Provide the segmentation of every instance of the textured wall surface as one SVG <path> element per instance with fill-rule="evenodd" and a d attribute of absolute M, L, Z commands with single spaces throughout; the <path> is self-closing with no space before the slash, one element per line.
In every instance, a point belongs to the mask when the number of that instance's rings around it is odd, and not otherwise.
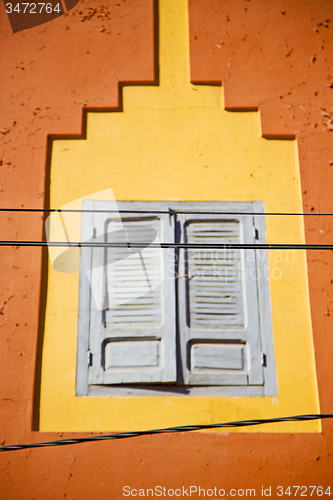
<path fill-rule="evenodd" d="M 104 2 L 81 2 L 68 15 L 27 31 L 12 34 L 3 3 L 0 3 L 0 207 L 43 207 L 45 202 L 45 186 L 48 161 L 46 138 L 56 136 L 79 136 L 82 130 L 82 109 L 87 108 L 111 109 L 119 107 L 118 82 L 154 82 L 154 23 L 152 0 L 119 0 Z M 260 109 L 263 135 L 269 138 L 296 137 L 298 142 L 304 211 L 314 214 L 333 212 L 331 190 L 333 170 L 332 132 L 333 128 L 333 24 L 330 0 L 310 2 L 286 0 L 283 4 L 262 0 L 239 1 L 190 0 L 191 79 L 195 82 L 223 82 L 226 107 L 230 110 Z M 333 424 L 323 420 L 323 434 L 193 434 L 155 436 L 115 442 L 96 443 L 0 454 L 0 499 L 122 498 L 122 486 L 127 484 L 135 488 L 160 485 L 172 488 L 199 484 L 203 487 L 256 488 L 280 485 L 330 485 L 333 468 Z M 0 332 L 0 442 L 6 444 L 57 439 L 59 434 L 33 431 L 33 404 L 40 301 L 41 250 L 11 247 L 1 249 Z M 332 258 L 329 252 L 308 252 L 310 299 L 321 412 L 331 412 L 333 407 L 332 374 Z M 40 239 L 43 231 L 41 215 L 1 213 L 1 239 Z M 330 217 L 305 217 L 306 242 L 317 243 L 332 242 Z"/>
<path fill-rule="evenodd" d="M 84 140 L 57 140 L 53 142 L 50 166 L 50 205 L 57 207 L 85 195 L 91 198 L 107 186 L 111 186 L 117 200 L 162 200 L 205 201 L 210 208 L 210 202 L 261 200 L 267 212 L 303 212 L 296 140 L 267 140 L 261 136 L 259 111 L 230 112 L 222 108 L 222 86 L 190 84 L 188 70 L 188 25 L 186 0 L 159 0 L 159 86 L 128 86 L 123 89 L 123 112 L 89 113 L 87 117 L 87 134 Z M 318 413 L 318 406 L 305 257 L 303 252 L 280 252 L 268 252 L 272 323 L 278 392 L 277 398 L 267 397 L 209 397 L 206 390 L 201 398 L 179 396 L 136 398 L 115 397 L 75 398 L 75 377 L 79 274 L 58 273 L 49 264 L 47 288 L 41 292 L 47 299 L 43 337 L 42 370 L 40 398 L 40 431 L 114 431 L 159 428 L 191 423 L 195 424 L 307 413 Z M 304 242 L 303 217 L 287 217 L 265 216 L 267 242 Z M 320 429 L 317 422 L 277 424 L 252 428 L 253 432 L 315 432 Z M 267 359 L 267 368 L 273 368 L 273 360 Z"/>

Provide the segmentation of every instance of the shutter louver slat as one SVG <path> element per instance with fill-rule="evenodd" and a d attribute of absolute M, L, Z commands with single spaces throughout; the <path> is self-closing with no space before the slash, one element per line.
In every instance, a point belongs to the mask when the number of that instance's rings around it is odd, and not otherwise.
<path fill-rule="evenodd" d="M 129 250 L 121 248 L 107 248 L 107 281 L 108 303 L 109 309 L 106 313 L 105 327 L 109 329 L 120 329 L 122 324 L 130 328 L 141 328 L 157 326 L 161 326 L 162 321 L 161 300 L 161 287 L 156 288 L 142 297 L 136 297 L 140 292 L 144 291 L 148 292 L 160 279 L 161 259 L 159 249 L 144 251 L 144 270 L 142 264 L 142 252 L 138 252 L 124 259 L 120 258 Z M 140 242 L 149 242 L 150 233 L 146 226 L 150 227 L 157 233 L 159 229 L 159 220 L 146 221 L 142 220 L 126 221 L 125 227 L 130 234 L 130 238 Z M 120 243 L 123 233 L 118 223 L 110 223 L 112 233 L 107 228 L 107 241 L 111 240 Z M 117 305 L 120 301 L 123 305 Z"/>
<path fill-rule="evenodd" d="M 220 252 L 189 252 L 188 258 L 190 316 L 190 328 L 225 329 L 231 326 L 244 329 L 243 292 L 240 277 L 240 251 L 232 251 L 226 260 L 226 251 L 222 252 L 223 259 L 220 259 Z M 189 243 L 199 242 L 215 244 L 240 243 L 240 223 L 235 221 L 217 221 L 212 223 L 206 222 L 188 224 L 186 229 L 187 239 Z M 200 298 L 202 293 L 206 297 L 204 301 Z"/>

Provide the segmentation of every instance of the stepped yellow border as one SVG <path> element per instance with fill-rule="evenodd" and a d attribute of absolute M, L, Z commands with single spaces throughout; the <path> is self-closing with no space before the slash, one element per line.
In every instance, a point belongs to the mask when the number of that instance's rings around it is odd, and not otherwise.
<path fill-rule="evenodd" d="M 160 86 L 124 87 L 124 112 L 88 113 L 87 140 L 60 140 L 53 143 L 51 166 L 50 202 L 52 207 L 59 207 L 75 199 L 111 187 L 118 200 L 246 201 L 263 200 L 267 212 L 302 212 L 299 165 L 296 141 L 266 140 L 261 137 L 259 112 L 228 112 L 223 109 L 223 95 L 220 87 L 189 84 L 187 0 L 160 0 Z M 317 413 L 319 409 L 309 304 L 306 259 L 305 252 L 297 251 L 293 254 L 269 252 L 270 272 L 282 278 L 270 281 L 278 393 L 278 398 L 257 397 L 75 397 L 78 285 L 79 275 L 57 273 L 50 264 L 49 271 L 42 365 L 40 431 L 127 431 L 188 424 L 202 424 L 243 419 L 276 417 L 306 413 Z M 268 243 L 304 243 L 304 232 L 302 217 L 266 217 Z M 239 432 L 320 432 L 320 422 L 292 422 L 244 428 Z"/>

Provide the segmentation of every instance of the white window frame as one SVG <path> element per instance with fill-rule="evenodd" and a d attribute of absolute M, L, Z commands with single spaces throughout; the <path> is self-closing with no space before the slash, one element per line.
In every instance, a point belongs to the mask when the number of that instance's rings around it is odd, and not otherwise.
<path fill-rule="evenodd" d="M 93 272 L 89 279 L 81 259 L 78 334 L 76 396 L 185 396 L 277 396 L 277 390 L 271 312 L 270 289 L 268 278 L 268 267 L 267 250 L 254 249 L 255 262 L 246 265 L 257 271 L 257 279 L 250 285 L 256 288 L 256 297 L 246 297 L 250 310 L 255 309 L 256 322 L 251 342 L 250 357 L 246 362 L 257 369 L 249 371 L 246 384 L 243 377 L 234 376 L 231 371 L 223 382 L 205 383 L 205 375 L 191 373 L 186 368 L 188 356 L 189 342 L 192 338 L 186 319 L 186 258 L 176 259 L 177 249 L 173 255 L 173 251 L 162 249 L 166 258 L 165 267 L 170 274 L 170 254 L 174 270 L 162 284 L 168 305 L 168 323 L 167 328 L 169 341 L 168 348 L 170 357 L 175 359 L 178 383 L 165 383 L 162 379 L 151 384 L 149 379 L 139 384 L 132 382 L 108 384 L 94 380 L 92 385 L 88 372 L 92 369 L 91 335 L 100 335 L 96 329 L 101 313 L 92 306 L 90 283 L 94 279 Z M 248 202 L 140 202 L 117 201 L 118 210 L 134 210 L 146 215 L 145 211 L 156 212 L 162 211 L 167 213 L 159 217 L 164 217 L 165 227 L 169 224 L 170 228 L 161 234 L 161 242 L 172 243 L 176 241 L 184 243 L 184 224 L 191 219 L 210 219 L 221 218 L 220 212 L 232 214 L 223 216 L 224 219 L 240 219 L 245 230 L 244 243 L 266 243 L 265 220 L 264 213 L 264 205 L 262 201 Z M 84 201 L 83 208 L 92 212 L 82 214 L 81 241 L 91 240 L 97 215 L 92 210 L 108 210 L 109 201 Z M 86 262 L 94 258 L 92 248 L 86 247 L 81 250 Z M 185 256 L 185 250 L 180 248 L 178 256 Z M 107 218 L 110 214 L 98 214 L 98 217 Z M 183 374 L 182 385 L 179 384 L 179 374 Z M 205 214 L 194 214 L 190 212 L 205 212 Z M 123 220 L 128 214 L 121 214 Z M 172 241 L 168 241 L 174 234 Z"/>

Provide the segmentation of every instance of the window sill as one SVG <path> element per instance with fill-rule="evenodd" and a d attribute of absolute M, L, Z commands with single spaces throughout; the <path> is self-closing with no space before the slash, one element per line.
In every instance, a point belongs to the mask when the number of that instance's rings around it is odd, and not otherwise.
<path fill-rule="evenodd" d="M 177 386 L 167 386 L 163 387 L 159 386 L 122 386 L 101 386 L 95 385 L 89 387 L 87 396 L 121 397 L 126 397 L 131 396 L 138 397 L 142 396 L 147 397 L 167 397 L 165 396 L 179 397 L 186 396 L 201 397 L 205 396 L 210 397 L 261 397 L 265 396 L 264 390 L 264 386 Z"/>

